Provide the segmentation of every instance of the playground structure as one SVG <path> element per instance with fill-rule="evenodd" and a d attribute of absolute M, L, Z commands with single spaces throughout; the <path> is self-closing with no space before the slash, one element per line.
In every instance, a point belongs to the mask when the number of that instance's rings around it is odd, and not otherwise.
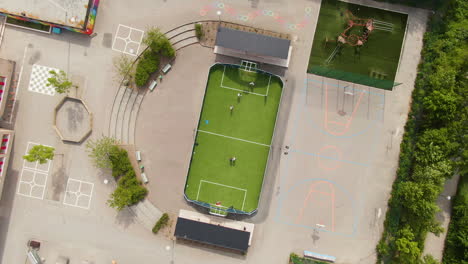
<path fill-rule="evenodd" d="M 326 64 L 328 64 L 334 59 L 337 54 L 339 54 L 344 45 L 347 45 L 358 48 L 364 45 L 369 39 L 370 34 L 375 30 L 380 30 L 389 32 L 393 32 L 393 24 L 371 18 L 360 18 L 355 16 L 351 11 L 347 10 L 345 14 L 346 16 L 346 29 L 340 34 L 338 36 L 336 40 L 329 40 L 327 37 L 325 40 L 325 47 L 330 42 L 336 42 L 337 44 L 335 48 L 331 54 L 326 60 Z M 358 35 L 356 31 L 352 32 L 355 27 L 362 27 L 362 34 Z M 361 50 L 357 49 L 357 54 Z"/>

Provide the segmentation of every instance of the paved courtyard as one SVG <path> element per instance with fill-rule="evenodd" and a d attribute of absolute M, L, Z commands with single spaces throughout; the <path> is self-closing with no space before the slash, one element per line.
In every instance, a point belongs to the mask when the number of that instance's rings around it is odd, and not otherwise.
<path fill-rule="evenodd" d="M 109 263 L 114 259 L 124 263 L 286 263 L 289 252 L 307 250 L 336 256 L 339 263 L 375 263 L 375 243 L 380 237 L 388 197 L 395 172 L 402 130 L 405 120 L 425 28 L 426 11 L 364 1 L 358 2 L 409 12 L 409 25 L 397 81 L 404 83 L 391 93 L 305 74 L 320 1 L 244 1 L 159 1 L 143 0 L 130 6 L 124 1 L 105 2 L 99 7 L 96 25 L 97 37 L 91 38 L 64 31 L 61 35 L 48 35 L 10 28 L 6 29 L 0 56 L 16 61 L 19 80 L 16 108 L 16 132 L 13 156 L 0 205 L 0 263 L 19 263 L 25 259 L 26 242 L 32 238 L 44 241 L 44 254 L 51 258 L 64 253 L 74 261 L 89 260 L 93 263 Z M 135 54 L 141 51 L 141 32 L 152 26 L 158 26 L 164 31 L 189 22 L 205 19 L 217 19 L 216 10 L 222 10 L 221 19 L 289 33 L 293 36 L 293 50 L 290 68 L 285 75 L 285 87 L 270 162 L 257 215 L 244 220 L 257 224 L 253 243 L 246 257 L 188 244 L 177 243 L 161 235 L 156 236 L 145 230 L 128 210 L 117 213 L 105 203 L 116 184 L 111 181 L 107 185 L 102 182 L 111 178 L 109 172 L 95 169 L 90 163 L 83 145 L 63 144 L 53 129 L 53 109 L 63 97 L 41 88 L 30 88 L 31 76 L 37 77 L 38 65 L 63 70 L 85 78 L 84 86 L 78 89 L 78 95 L 84 99 L 94 115 L 93 139 L 107 132 L 113 100 L 118 88 L 112 77 L 112 58 L 122 53 Z M 209 67 L 217 59 L 209 49 L 194 45 L 179 52 L 173 68 L 154 92 L 146 94 L 139 113 L 136 134 L 136 148 L 142 151 L 143 162 L 149 178 L 150 200 L 160 209 L 174 214 L 180 209 L 192 209 L 183 199 L 183 188 L 192 145 Z M 21 156 L 33 145 L 38 143 L 56 147 L 56 156 L 50 164 L 42 165 L 25 163 Z"/>

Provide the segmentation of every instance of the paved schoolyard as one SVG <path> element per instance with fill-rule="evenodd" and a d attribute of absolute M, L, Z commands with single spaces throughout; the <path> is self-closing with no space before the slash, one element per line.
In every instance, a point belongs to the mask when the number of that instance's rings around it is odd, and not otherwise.
<path fill-rule="evenodd" d="M 226 1 L 224 6 L 217 6 L 221 1 L 159 1 L 142 0 L 140 4 L 130 6 L 122 1 L 104 3 L 100 7 L 96 24 L 97 37 L 89 39 L 66 32 L 59 36 L 42 34 L 7 28 L 0 56 L 18 61 L 18 70 L 24 65 L 18 93 L 16 134 L 13 159 L 1 204 L 1 254 L 5 263 L 24 261 L 24 245 L 29 238 L 45 239 L 58 250 L 79 260 L 87 258 L 99 263 L 106 263 L 115 258 L 121 263 L 152 263 L 156 261 L 179 263 L 268 263 L 285 262 L 290 252 L 307 249 L 323 253 L 334 254 L 344 263 L 369 263 L 373 261 L 375 242 L 380 236 L 382 217 L 375 223 L 376 209 L 381 208 L 383 216 L 396 164 L 401 130 L 395 130 L 404 124 L 424 31 L 426 12 L 411 9 L 409 31 L 397 80 L 405 83 L 391 93 L 386 93 L 384 121 L 374 127 L 382 132 L 373 156 L 366 163 L 365 156 L 370 146 L 356 146 L 351 142 L 320 133 L 311 124 L 325 108 L 316 106 L 315 97 L 308 97 L 309 105 L 304 105 L 304 84 L 309 77 L 305 74 L 320 2 L 301 0 L 292 4 L 288 1 Z M 144 31 L 149 25 L 157 25 L 166 30 L 181 24 L 201 19 L 217 19 L 216 12 L 219 8 L 223 13 L 221 19 L 292 33 L 294 47 L 290 70 L 288 72 L 278 125 L 282 128 L 276 131 L 273 160 L 278 161 L 269 170 L 260 203 L 261 211 L 250 220 L 257 223 L 253 245 L 247 256 L 239 256 L 191 245 L 174 244 L 161 236 L 154 236 L 143 230 L 127 212 L 117 214 L 105 204 L 108 195 L 114 186 L 101 183 L 109 175 L 92 167 L 83 146 L 61 144 L 52 128 L 52 111 L 60 96 L 52 96 L 28 91 L 29 79 L 34 64 L 61 69 L 86 77 L 86 85 L 80 92 L 94 114 L 95 125 L 92 137 L 97 137 L 106 132 L 113 98 L 117 87 L 112 81 L 112 57 L 120 53 L 111 48 L 120 24 Z M 138 123 L 136 145 L 145 151 L 143 157 L 149 172 L 154 169 L 156 179 L 150 182 L 156 205 L 164 211 L 176 211 L 180 208 L 190 208 L 183 199 L 183 185 L 177 184 L 185 181 L 191 147 L 209 67 L 215 58 L 210 49 L 193 46 L 181 52 L 176 63 L 158 91 L 148 94 L 143 103 Z M 56 147 L 58 154 L 48 175 L 43 201 L 17 194 L 23 163 L 21 158 L 29 141 Z M 313 206 L 318 205 L 320 210 L 330 209 L 331 202 L 325 200 L 335 194 L 336 215 L 345 216 L 333 223 L 331 213 L 320 219 Z M 347 100 L 342 108 L 348 115 L 332 115 L 329 119 L 349 117 L 352 104 Z M 357 211 L 352 211 L 353 204 L 343 200 L 347 193 L 355 199 Z M 287 190 L 296 187 L 302 189 L 288 201 Z M 310 85 L 307 91 L 310 96 L 319 92 L 316 85 Z M 349 224 L 353 214 L 357 216 L 358 225 Z M 280 197 L 289 211 L 280 211 Z M 316 227 L 317 223 L 324 226 L 322 230 L 315 231 L 309 227 Z M 285 145 L 290 146 L 289 155 L 283 155 Z M 30 182 L 32 175 L 24 175 L 24 182 Z M 325 193 L 320 199 L 312 194 L 319 192 Z M 43 175 L 39 175 L 37 183 L 41 186 Z M 134 245 L 133 251 L 128 252 L 128 245 Z M 295 124 L 299 132 L 293 137 Z M 318 143 L 326 143 L 333 147 L 324 147 Z M 118 44 L 113 48 L 125 50 Z M 317 155 L 304 155 L 301 151 Z M 310 181 L 301 185 L 300 180 Z M 351 175 L 358 179 L 352 182 Z M 361 151 L 355 156 L 353 151 Z"/>

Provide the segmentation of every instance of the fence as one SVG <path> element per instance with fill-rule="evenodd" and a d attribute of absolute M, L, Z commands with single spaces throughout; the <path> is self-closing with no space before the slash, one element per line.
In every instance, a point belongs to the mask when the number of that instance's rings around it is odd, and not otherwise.
<path fill-rule="evenodd" d="M 321 66 L 314 66 L 309 70 L 309 74 L 310 73 L 330 78 L 354 83 L 369 86 L 391 91 L 396 86 L 400 85 L 402 83 L 397 83 L 389 80 L 374 78 L 370 76 L 342 71 Z"/>

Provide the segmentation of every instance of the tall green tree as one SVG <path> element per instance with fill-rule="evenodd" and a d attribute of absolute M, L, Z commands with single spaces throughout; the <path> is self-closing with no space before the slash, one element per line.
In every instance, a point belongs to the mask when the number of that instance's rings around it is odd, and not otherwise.
<path fill-rule="evenodd" d="M 42 145 L 35 145 L 29 150 L 28 154 L 23 156 L 23 160 L 24 159 L 29 162 L 34 162 L 38 161 L 40 164 L 44 164 L 48 162 L 49 160 L 53 160 L 55 154 L 54 153 L 55 149 L 52 147 L 50 147 Z"/>
<path fill-rule="evenodd" d="M 112 164 L 110 160 L 110 155 L 114 148 L 119 142 L 115 138 L 104 136 L 102 138 L 94 140 L 90 140 L 86 143 L 86 147 L 88 154 L 92 161 L 95 167 L 100 168 L 112 168 Z"/>
<path fill-rule="evenodd" d="M 414 241 L 414 235 L 412 231 L 409 227 L 405 227 L 399 231 L 399 238 L 395 242 L 397 248 L 398 254 L 398 258 L 401 264 L 405 263 L 417 263 L 418 260 L 421 253 L 421 251 L 418 246 L 418 243 Z"/>
<path fill-rule="evenodd" d="M 48 72 L 51 74 L 51 77 L 47 79 L 47 83 L 46 86 L 48 87 L 52 86 L 54 88 L 56 92 L 61 94 L 69 92 L 70 88 L 74 87 L 76 88 L 70 80 L 65 72 L 61 70 L 57 72 L 53 70 Z"/>

